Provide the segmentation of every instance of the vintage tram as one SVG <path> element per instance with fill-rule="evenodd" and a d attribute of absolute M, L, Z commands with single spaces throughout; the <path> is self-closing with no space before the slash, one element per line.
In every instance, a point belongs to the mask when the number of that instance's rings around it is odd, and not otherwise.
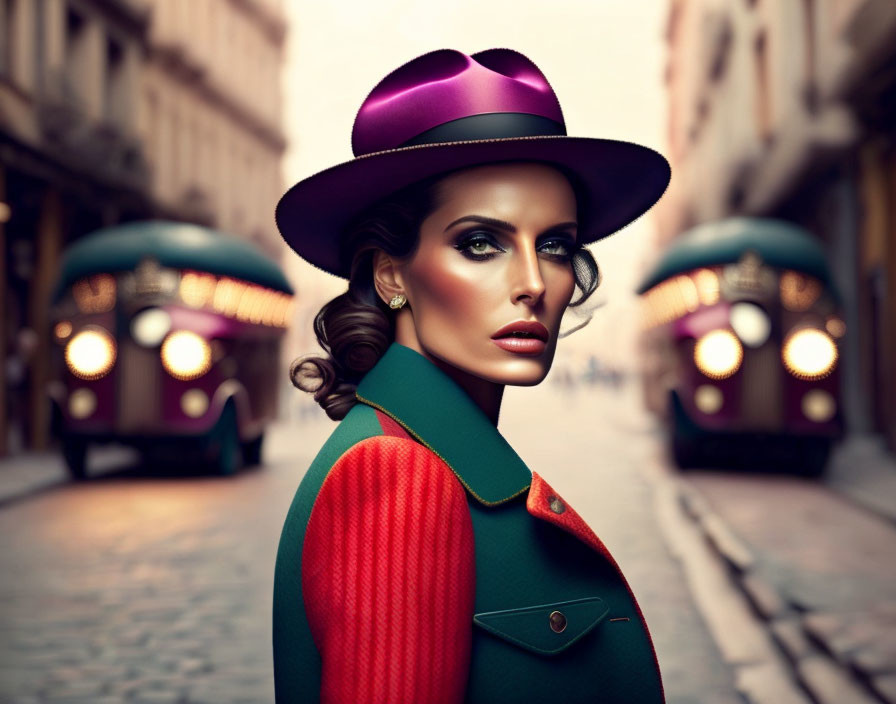
<path fill-rule="evenodd" d="M 778 220 L 740 217 L 699 225 L 676 238 L 638 287 L 645 309 L 643 390 L 647 407 L 666 421 L 673 457 L 681 468 L 716 463 L 749 467 L 774 466 L 797 473 L 816 475 L 823 471 L 833 442 L 842 434 L 838 358 L 845 327 L 840 311 L 840 301 L 821 245 L 810 233 L 795 225 Z"/>
<path fill-rule="evenodd" d="M 53 313 L 57 378 L 51 388 L 53 421 L 70 474 L 76 478 L 85 477 L 87 448 L 92 443 L 119 442 L 156 455 L 196 456 L 222 474 L 233 474 L 242 463 L 259 463 L 265 425 L 274 417 L 280 377 L 279 348 L 290 314 L 293 292 L 279 265 L 248 242 L 199 225 L 161 221 L 142 221 L 106 228 L 81 238 L 64 252 L 54 298 Z"/>

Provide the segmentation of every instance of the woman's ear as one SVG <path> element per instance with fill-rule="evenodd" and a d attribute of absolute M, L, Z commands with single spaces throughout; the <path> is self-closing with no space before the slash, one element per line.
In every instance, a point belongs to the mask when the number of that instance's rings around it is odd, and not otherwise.
<path fill-rule="evenodd" d="M 396 294 L 406 294 L 403 286 L 397 260 L 382 250 L 377 249 L 374 253 L 373 260 L 373 282 L 378 295 L 384 303 L 388 303 Z"/>

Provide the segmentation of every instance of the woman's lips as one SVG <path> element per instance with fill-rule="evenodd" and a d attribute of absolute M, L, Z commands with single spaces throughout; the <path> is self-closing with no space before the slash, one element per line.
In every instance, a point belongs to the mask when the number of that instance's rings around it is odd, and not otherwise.
<path fill-rule="evenodd" d="M 544 352 L 549 338 L 549 332 L 545 326 L 536 321 L 519 320 L 508 324 L 499 329 L 492 337 L 496 345 L 507 351 L 524 355 L 539 355 Z"/>
<path fill-rule="evenodd" d="M 544 352 L 546 346 L 545 342 L 537 338 L 515 337 L 502 337 L 493 339 L 494 344 L 507 351 L 525 355 L 539 355 Z"/>
<path fill-rule="evenodd" d="M 533 337 L 546 342 L 549 338 L 549 331 L 545 326 L 536 321 L 529 321 L 521 320 L 507 324 L 494 333 L 492 339 L 509 336 L 513 333 L 523 333 L 529 337 Z"/>

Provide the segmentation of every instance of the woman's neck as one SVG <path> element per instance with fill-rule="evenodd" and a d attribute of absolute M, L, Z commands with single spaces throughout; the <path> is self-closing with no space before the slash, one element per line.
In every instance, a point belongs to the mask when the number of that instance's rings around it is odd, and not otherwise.
<path fill-rule="evenodd" d="M 463 389 L 472 400 L 485 414 L 493 424 L 497 427 L 500 410 L 505 385 L 489 381 L 465 371 L 429 354 L 423 348 L 415 334 L 408 334 L 400 324 L 396 328 L 396 342 L 417 352 L 433 363 Z"/>

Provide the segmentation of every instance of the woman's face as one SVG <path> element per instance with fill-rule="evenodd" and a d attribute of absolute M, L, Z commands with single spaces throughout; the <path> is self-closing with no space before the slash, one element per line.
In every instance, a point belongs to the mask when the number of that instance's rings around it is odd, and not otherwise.
<path fill-rule="evenodd" d="M 421 224 L 419 245 L 411 257 L 399 264 L 400 282 L 408 301 L 407 309 L 400 312 L 397 331 L 401 342 L 460 371 L 498 384 L 533 385 L 543 380 L 550 368 L 556 347 L 561 318 L 575 291 L 571 258 L 576 242 L 576 198 L 568 181 L 559 171 L 539 163 L 485 165 L 449 175 L 437 187 L 437 207 Z"/>

